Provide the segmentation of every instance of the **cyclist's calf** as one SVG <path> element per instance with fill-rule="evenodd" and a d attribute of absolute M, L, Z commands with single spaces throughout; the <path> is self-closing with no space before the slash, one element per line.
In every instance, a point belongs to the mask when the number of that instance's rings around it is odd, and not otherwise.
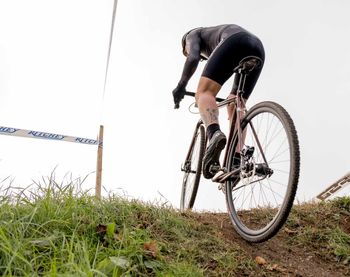
<path fill-rule="evenodd" d="M 201 76 L 196 95 L 196 102 L 198 106 L 202 119 L 206 126 L 208 126 L 215 123 L 218 124 L 218 109 L 215 97 L 218 93 L 221 87 L 221 85 L 214 81 L 206 77 Z"/>

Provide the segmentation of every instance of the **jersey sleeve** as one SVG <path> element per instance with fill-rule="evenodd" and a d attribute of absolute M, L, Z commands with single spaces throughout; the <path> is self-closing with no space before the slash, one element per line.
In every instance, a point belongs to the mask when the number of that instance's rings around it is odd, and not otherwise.
<path fill-rule="evenodd" d="M 188 34 L 186 38 L 186 52 L 188 53 L 184 66 L 181 78 L 178 85 L 183 88 L 185 88 L 186 87 L 189 80 L 192 76 L 197 68 L 199 62 L 201 58 L 200 56 L 201 46 L 201 39 L 199 33 L 199 31 L 193 31 Z"/>

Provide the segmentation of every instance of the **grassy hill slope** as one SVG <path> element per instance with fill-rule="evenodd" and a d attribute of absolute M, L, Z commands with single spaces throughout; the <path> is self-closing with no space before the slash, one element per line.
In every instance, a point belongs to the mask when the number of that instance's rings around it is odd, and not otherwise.
<path fill-rule="evenodd" d="M 350 276 L 350 198 L 340 198 L 330 202 L 315 204 L 304 204 L 295 206 L 287 224 L 274 239 L 262 244 L 248 244 L 237 236 L 231 226 L 227 214 L 193 213 L 181 214 L 170 207 L 158 207 L 134 201 L 128 201 L 112 195 L 100 201 L 85 193 L 76 193 L 72 185 L 60 186 L 53 182 L 46 188 L 39 188 L 35 191 L 11 195 L 0 196 L 0 275 L 5 276 L 346 276 Z"/>

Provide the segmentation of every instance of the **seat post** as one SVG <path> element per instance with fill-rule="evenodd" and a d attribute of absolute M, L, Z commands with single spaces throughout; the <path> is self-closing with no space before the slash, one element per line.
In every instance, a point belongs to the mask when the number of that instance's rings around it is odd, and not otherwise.
<path fill-rule="evenodd" d="M 237 90 L 237 95 L 239 94 L 243 94 L 244 90 L 243 90 L 244 88 L 247 75 L 248 74 L 242 71 L 244 70 L 240 69 L 239 69 L 237 74 L 239 74 L 239 80 Z"/>

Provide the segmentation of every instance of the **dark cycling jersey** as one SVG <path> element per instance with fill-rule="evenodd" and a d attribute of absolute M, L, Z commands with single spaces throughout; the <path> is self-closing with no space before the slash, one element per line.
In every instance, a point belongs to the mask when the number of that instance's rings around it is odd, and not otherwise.
<path fill-rule="evenodd" d="M 185 87 L 196 69 L 198 64 L 201 59 L 209 59 L 202 74 L 202 76 L 206 77 L 222 85 L 232 76 L 234 69 L 245 56 L 257 56 L 264 61 L 265 56 L 263 46 L 260 40 L 254 35 L 238 25 L 230 24 L 228 25 L 221 25 L 213 27 L 202 27 L 191 30 L 185 34 L 182 41 L 184 53 L 187 57 L 180 81 L 178 86 Z M 261 68 L 251 73 L 246 80 L 244 98 L 248 98 L 253 89 L 260 74 Z M 232 91 L 234 94 L 237 87 L 238 80 L 235 79 Z"/>

